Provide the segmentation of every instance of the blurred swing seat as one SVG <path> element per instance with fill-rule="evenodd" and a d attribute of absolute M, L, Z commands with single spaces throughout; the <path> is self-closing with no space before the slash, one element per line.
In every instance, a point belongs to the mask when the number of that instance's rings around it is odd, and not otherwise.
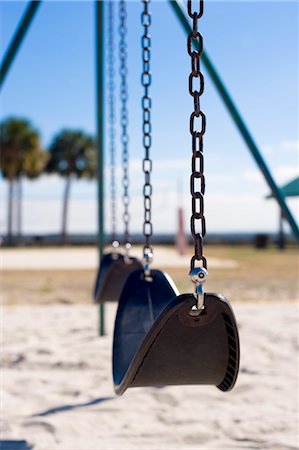
<path fill-rule="evenodd" d="M 128 277 L 132 272 L 142 268 L 141 262 L 136 258 L 128 257 L 118 253 L 107 253 L 102 257 L 94 291 L 94 303 L 101 303 L 118 301 L 124 285 Z"/>

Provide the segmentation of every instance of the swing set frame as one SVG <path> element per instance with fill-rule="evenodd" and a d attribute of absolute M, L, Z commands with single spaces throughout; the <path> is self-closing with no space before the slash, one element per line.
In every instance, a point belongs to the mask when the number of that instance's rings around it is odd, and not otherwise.
<path fill-rule="evenodd" d="M 98 232 L 97 241 L 99 253 L 99 263 L 103 254 L 105 240 L 104 217 L 104 150 L 105 146 L 104 127 L 105 114 L 104 105 L 104 90 L 105 53 L 104 49 L 105 43 L 104 35 L 105 31 L 104 10 L 105 1 L 95 0 L 96 42 L 96 93 L 97 115 L 97 177 L 98 199 Z M 224 103 L 232 119 L 240 133 L 271 191 L 271 194 L 277 202 L 284 218 L 288 223 L 297 242 L 299 242 L 299 228 L 294 217 L 287 204 L 283 193 L 275 181 L 267 164 L 259 148 L 222 79 L 206 50 L 203 51 L 202 60 L 206 70 Z M 24 13 L 2 60 L 0 68 L 0 91 L 2 88 L 5 80 L 34 18 L 42 0 L 31 0 Z M 168 4 L 176 16 L 187 36 L 192 31 L 189 20 L 179 0 L 168 0 Z M 100 303 L 99 316 L 99 333 L 102 337 L 105 334 L 104 305 Z"/>

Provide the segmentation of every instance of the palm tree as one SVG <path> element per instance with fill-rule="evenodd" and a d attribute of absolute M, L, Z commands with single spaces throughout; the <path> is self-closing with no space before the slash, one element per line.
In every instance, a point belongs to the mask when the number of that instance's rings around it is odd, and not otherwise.
<path fill-rule="evenodd" d="M 21 179 L 23 175 L 33 178 L 37 177 L 42 171 L 45 165 L 47 158 L 46 153 L 41 149 L 40 138 L 36 129 L 34 129 L 29 121 L 25 119 L 15 118 L 9 118 L 0 123 L 0 142 L 1 150 L 0 167 L 3 177 L 7 179 L 9 186 L 8 195 L 7 236 L 8 244 L 12 244 L 12 227 L 14 211 L 13 208 L 13 200 L 14 186 L 16 182 L 21 183 Z M 18 215 L 19 229 L 20 234 L 21 212 L 21 197 L 19 196 Z M 19 194 L 21 193 L 21 189 L 19 189 Z"/>
<path fill-rule="evenodd" d="M 80 130 L 70 130 L 64 129 L 55 136 L 49 148 L 49 160 L 46 169 L 47 173 L 56 173 L 65 178 L 66 180 L 63 198 L 62 219 L 62 227 L 61 234 L 63 243 L 67 241 L 67 221 L 69 197 L 72 178 L 94 178 L 96 171 L 96 155 L 94 139 Z"/>

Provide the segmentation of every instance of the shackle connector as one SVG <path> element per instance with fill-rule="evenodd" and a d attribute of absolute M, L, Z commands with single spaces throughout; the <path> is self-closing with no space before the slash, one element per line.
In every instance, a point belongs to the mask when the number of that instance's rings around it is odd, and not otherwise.
<path fill-rule="evenodd" d="M 129 254 L 130 250 L 132 246 L 130 242 L 127 242 L 124 246 L 125 251 L 124 255 L 124 259 L 127 264 L 130 264 L 132 262 Z"/>
<path fill-rule="evenodd" d="M 144 276 L 147 281 L 152 281 L 151 274 L 151 267 L 150 267 L 153 260 L 153 253 L 151 248 L 147 247 L 145 248 L 144 249 L 143 259 L 144 267 Z"/>
<path fill-rule="evenodd" d="M 197 268 L 193 268 L 189 273 L 190 278 L 193 284 L 194 282 L 195 286 L 195 290 L 194 295 L 195 296 L 197 300 L 196 309 L 197 314 L 201 314 L 200 313 L 204 308 L 204 289 L 203 285 L 205 282 L 208 276 L 208 271 L 204 268 L 199 267 Z"/>
<path fill-rule="evenodd" d="M 114 241 L 113 240 L 111 244 L 112 250 L 112 256 L 113 260 L 117 260 L 119 256 L 119 254 L 118 249 L 120 244 L 119 241 L 115 240 Z"/>

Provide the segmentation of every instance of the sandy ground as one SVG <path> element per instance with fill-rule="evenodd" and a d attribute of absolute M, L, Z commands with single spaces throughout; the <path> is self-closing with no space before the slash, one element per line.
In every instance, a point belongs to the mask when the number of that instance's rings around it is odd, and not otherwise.
<path fill-rule="evenodd" d="M 298 308 L 295 303 L 284 304 L 260 305 L 246 303 L 234 305 L 239 322 L 242 351 L 240 376 L 234 391 L 225 394 L 213 387 L 204 386 L 130 389 L 123 397 L 116 397 L 113 392 L 111 374 L 111 330 L 115 308 L 112 304 L 108 309 L 109 335 L 103 338 L 97 337 L 97 308 L 91 305 L 58 305 L 5 307 L 3 313 L 4 332 L 3 377 L 3 405 L 5 412 L 2 439 L 24 439 L 37 450 L 172 449 L 270 449 L 281 450 L 298 448 L 298 338 L 297 332 Z"/>
<path fill-rule="evenodd" d="M 88 253 L 88 249 L 80 249 L 75 259 L 71 249 L 61 249 L 69 263 L 58 267 L 61 254 L 53 249 L 37 250 L 36 261 L 49 261 L 35 271 L 22 263 L 27 250 L 6 250 L 2 255 L 2 264 L 7 264 L 1 278 L 2 316 L 2 359 L 1 408 L 2 430 L 0 444 L 0 450 L 28 450 L 31 445 L 34 450 L 90 450 L 237 449 L 265 449 L 282 450 L 299 448 L 299 419 L 298 302 L 298 255 L 292 250 L 282 253 L 272 250 L 261 252 L 247 248 L 222 248 L 207 248 L 208 256 L 218 262 L 209 272 L 208 290 L 223 292 L 232 301 L 240 328 L 241 352 L 241 369 L 237 384 L 233 391 L 225 394 L 211 386 L 199 386 L 131 389 L 120 398 L 114 395 L 111 373 L 112 332 L 116 305 L 106 305 L 107 336 L 98 338 L 98 307 L 91 304 L 91 292 L 96 269 L 72 267 L 71 262 L 81 257 L 82 262 Z M 181 291 L 187 290 L 186 267 L 175 265 L 167 267 L 170 257 L 177 258 L 173 253 L 165 252 L 164 267 L 170 272 Z"/>
<path fill-rule="evenodd" d="M 97 269 L 97 253 L 95 249 L 90 247 L 76 248 L 58 248 L 20 249 L 1 249 L 0 256 L 2 269 L 0 273 L 1 293 L 1 303 L 9 305 L 17 304 L 80 303 L 90 303 Z M 209 267 L 209 276 L 206 288 L 211 292 L 221 292 L 232 301 L 281 302 L 298 299 L 299 286 L 298 282 L 299 264 L 298 254 L 295 249 L 290 249 L 284 252 L 280 252 L 273 248 L 263 251 L 256 250 L 250 247 L 231 247 L 207 246 L 206 251 Z M 173 248 L 154 247 L 154 260 L 155 266 L 168 272 L 174 280 L 180 292 L 190 292 L 191 286 L 188 275 L 191 251 L 191 247 L 186 257 L 180 257 Z M 138 248 L 131 253 L 140 256 L 142 250 Z"/>
<path fill-rule="evenodd" d="M 58 248 L 47 248 L 1 249 L 1 264 L 2 270 L 34 270 L 57 269 L 72 270 L 97 269 L 98 265 L 98 250 L 94 247 L 79 247 L 75 248 L 67 247 L 62 247 Z M 168 247 L 156 246 L 154 255 L 153 266 L 182 267 L 189 267 L 190 255 L 183 256 L 179 256 L 174 247 Z M 232 259 L 211 257 L 209 260 L 209 266 L 213 268 L 219 268 L 230 269 L 238 267 L 238 262 Z M 142 254 L 142 247 L 136 246 L 130 252 L 131 256 L 140 258 Z"/>

